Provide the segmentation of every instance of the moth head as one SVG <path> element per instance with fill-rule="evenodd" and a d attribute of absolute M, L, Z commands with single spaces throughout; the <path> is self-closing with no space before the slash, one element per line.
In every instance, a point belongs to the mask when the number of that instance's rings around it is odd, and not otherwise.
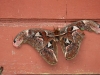
<path fill-rule="evenodd" d="M 17 47 L 18 48 L 22 43 L 26 43 L 28 34 L 28 30 L 26 30 L 21 32 L 15 37 L 15 39 L 13 41 L 13 46 Z"/>

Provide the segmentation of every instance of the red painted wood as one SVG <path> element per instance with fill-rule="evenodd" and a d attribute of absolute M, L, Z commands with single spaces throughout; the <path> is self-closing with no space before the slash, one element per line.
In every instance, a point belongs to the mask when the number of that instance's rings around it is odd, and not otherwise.
<path fill-rule="evenodd" d="M 46 73 L 50 74 L 54 74 L 58 73 L 62 74 L 69 73 L 74 74 L 72 73 L 81 74 L 85 73 L 87 74 L 96 73 L 100 73 L 100 59 L 99 61 L 100 53 L 100 40 L 100 36 L 93 33 L 85 32 L 86 35 L 83 41 L 78 54 L 75 59 L 69 61 L 65 59 L 61 49 L 61 47 L 58 43 L 58 62 L 57 64 L 53 66 L 49 65 L 43 60 L 35 49 L 30 46 L 26 44 L 21 46 L 20 48 L 16 49 L 12 44 L 14 37 L 21 31 L 25 29 L 32 28 L 41 28 L 53 30 L 54 27 L 63 27 L 66 25 L 63 21 L 59 22 L 55 22 L 51 21 L 48 22 L 44 20 L 43 22 L 41 21 L 25 21 L 21 22 L 15 21 L 8 22 L 10 21 L 0 21 L 0 66 L 3 66 L 4 68 L 3 75 L 14 74 L 35 74 L 33 73 L 42 74 Z M 34 18 L 41 19 L 39 18 L 54 19 L 99 19 L 100 17 L 100 9 L 99 11 L 100 5 L 99 6 L 100 0 L 0 0 L 0 18 Z"/>

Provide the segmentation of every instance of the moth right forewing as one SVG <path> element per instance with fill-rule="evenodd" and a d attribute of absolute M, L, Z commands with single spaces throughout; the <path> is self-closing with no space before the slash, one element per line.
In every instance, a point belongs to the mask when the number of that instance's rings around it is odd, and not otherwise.
<path fill-rule="evenodd" d="M 89 31 L 90 32 L 100 33 L 100 24 L 97 23 L 91 20 L 82 20 L 82 21 L 84 24 L 85 30 Z"/>

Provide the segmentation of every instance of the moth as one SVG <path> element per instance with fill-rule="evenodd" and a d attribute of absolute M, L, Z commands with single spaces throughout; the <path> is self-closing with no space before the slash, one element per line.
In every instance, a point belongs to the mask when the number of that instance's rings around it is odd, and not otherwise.
<path fill-rule="evenodd" d="M 83 31 L 85 30 L 91 32 L 100 33 L 100 25 L 95 22 L 91 20 L 79 20 L 81 21 L 77 21 L 70 24 L 62 28 L 53 29 L 55 30 L 53 31 L 41 29 L 36 28 L 38 29 L 36 29 L 32 28 L 34 29 L 30 29 L 24 30 L 18 34 L 15 38 L 13 42 L 13 46 L 18 47 L 19 47 L 23 44 L 26 43 L 30 45 L 36 49 L 46 62 L 50 64 L 51 65 L 53 65 L 57 63 L 58 62 L 57 55 L 58 57 L 57 52 L 57 45 L 55 45 L 59 42 L 61 45 L 62 51 L 67 61 L 68 60 L 73 59 L 77 54 L 79 50 L 81 43 L 84 38 L 85 35 Z"/>

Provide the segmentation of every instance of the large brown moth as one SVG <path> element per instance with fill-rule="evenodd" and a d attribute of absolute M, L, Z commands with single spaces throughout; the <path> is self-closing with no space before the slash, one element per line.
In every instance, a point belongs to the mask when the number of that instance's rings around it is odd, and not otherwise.
<path fill-rule="evenodd" d="M 67 60 L 74 58 L 78 52 L 80 46 L 85 34 L 84 34 L 83 30 L 85 30 L 91 32 L 100 33 L 100 25 L 94 22 L 95 21 L 87 20 L 79 20 L 81 21 L 74 22 L 68 25 L 67 26 L 60 29 L 60 28 L 54 30 L 54 31 L 39 29 L 31 29 L 25 30 L 19 33 L 15 38 L 13 42 L 13 44 L 16 48 L 17 47 L 21 46 L 21 44 L 26 43 L 30 45 L 36 49 L 44 59 L 48 63 L 52 65 L 57 63 L 58 62 L 57 57 L 57 47 L 56 43 L 59 42 L 60 42 L 62 50 L 64 55 Z"/>

